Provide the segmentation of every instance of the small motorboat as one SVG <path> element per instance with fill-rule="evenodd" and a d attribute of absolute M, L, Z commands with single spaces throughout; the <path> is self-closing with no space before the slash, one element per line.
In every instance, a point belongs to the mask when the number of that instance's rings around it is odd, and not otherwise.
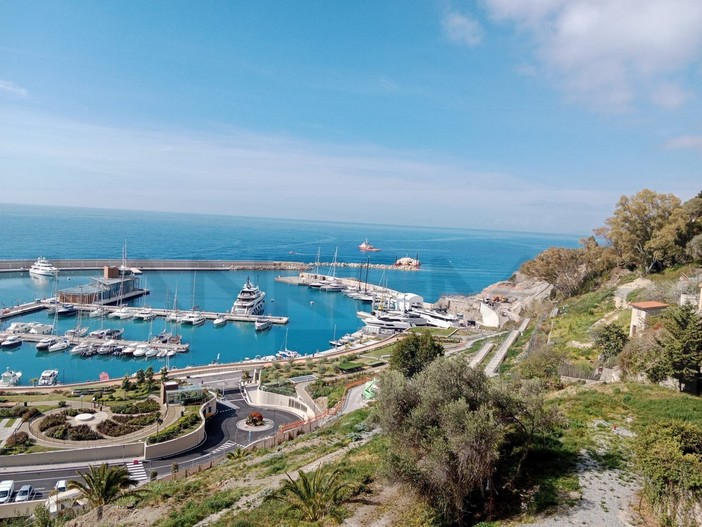
<path fill-rule="evenodd" d="M 21 346 L 23 341 L 19 336 L 15 335 L 10 335 L 0 342 L 0 347 L 7 348 L 12 348 L 16 347 Z"/>
<path fill-rule="evenodd" d="M 214 319 L 213 324 L 214 327 L 224 327 L 227 323 L 227 319 L 220 315 L 216 318 Z"/>
<path fill-rule="evenodd" d="M 93 345 L 86 342 L 83 342 L 74 347 L 70 350 L 70 354 L 73 355 L 81 355 L 85 353 L 90 351 L 91 349 L 95 349 Z"/>
<path fill-rule="evenodd" d="M 59 317 L 66 317 L 75 315 L 77 312 L 77 310 L 73 304 L 60 304 L 56 309 L 56 315 Z"/>
<path fill-rule="evenodd" d="M 57 342 L 49 346 L 47 349 L 50 352 L 55 352 L 62 351 L 68 348 L 71 344 L 69 340 L 67 339 L 59 339 Z"/>
<path fill-rule="evenodd" d="M 269 329 L 272 325 L 270 318 L 264 317 L 257 319 L 254 324 L 255 325 L 255 329 L 257 332 L 262 331 Z"/>
<path fill-rule="evenodd" d="M 41 375 L 38 382 L 38 386 L 52 386 L 56 384 L 56 380 L 58 376 L 59 372 L 57 369 L 50 369 L 48 370 L 44 370 Z"/>
<path fill-rule="evenodd" d="M 107 309 L 103 307 L 99 307 L 89 312 L 89 317 L 94 318 L 102 317 L 108 313 Z"/>
<path fill-rule="evenodd" d="M 151 358 L 157 356 L 159 352 L 159 350 L 155 348 L 149 347 L 145 352 L 145 357 L 147 358 Z"/>

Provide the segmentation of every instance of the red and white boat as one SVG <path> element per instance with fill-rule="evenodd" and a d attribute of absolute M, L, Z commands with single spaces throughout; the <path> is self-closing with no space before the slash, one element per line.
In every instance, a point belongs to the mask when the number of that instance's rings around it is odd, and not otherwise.
<path fill-rule="evenodd" d="M 358 246 L 361 251 L 366 252 L 379 252 L 382 250 L 380 249 L 375 247 L 371 244 L 369 243 L 367 239 L 365 241 Z"/>

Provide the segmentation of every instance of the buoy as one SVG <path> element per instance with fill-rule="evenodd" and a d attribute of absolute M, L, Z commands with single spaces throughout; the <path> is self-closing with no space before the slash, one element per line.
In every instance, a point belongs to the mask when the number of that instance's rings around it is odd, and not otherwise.
<path fill-rule="evenodd" d="M 310 301 L 310 305 L 313 305 L 314 303 L 314 301 Z"/>

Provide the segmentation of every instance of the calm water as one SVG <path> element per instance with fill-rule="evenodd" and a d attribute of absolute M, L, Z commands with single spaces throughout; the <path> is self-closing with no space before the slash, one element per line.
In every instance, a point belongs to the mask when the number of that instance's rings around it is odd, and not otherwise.
<path fill-rule="evenodd" d="M 254 260 L 314 262 L 319 250 L 321 262 L 330 262 L 338 250 L 338 262 L 365 262 L 391 264 L 400 256 L 418 256 L 423 266 L 419 272 L 369 270 L 368 280 L 402 291 L 416 293 L 431 302 L 448 293 L 470 294 L 511 275 L 522 262 L 550 246 L 575 246 L 579 237 L 573 236 L 317 222 L 217 216 L 67 208 L 1 205 L 0 259 L 71 258 L 119 258 L 126 242 L 130 258 Z M 181 327 L 177 329 L 191 345 L 191 351 L 170 360 L 171 366 L 204 365 L 219 357 L 222 362 L 275 353 L 282 347 L 288 332 L 287 348 L 309 353 L 329 348 L 329 340 L 362 327 L 355 313 L 364 306 L 342 294 L 322 292 L 275 282 L 278 272 L 231 271 L 223 272 L 172 273 L 144 272 L 142 283 L 152 294 L 133 303 L 162 307 L 190 309 L 194 304 L 207 311 L 227 311 L 248 276 L 267 293 L 266 313 L 290 317 L 290 324 L 257 334 L 251 324 L 229 324 L 223 328 L 213 328 L 210 323 L 197 328 Z M 157 371 L 164 364 L 162 360 L 126 359 L 95 356 L 87 359 L 62 353 L 37 352 L 32 343 L 19 348 L 0 351 L 0 366 L 23 371 L 23 385 L 49 367 L 59 368 L 62 383 L 94 379 L 103 371 L 115 377 L 152 365 Z M 55 288 L 73 287 L 88 283 L 97 273 L 62 273 L 56 286 L 52 280 L 34 280 L 25 273 L 0 275 L 0 305 L 8 306 L 51 295 Z M 132 321 L 83 319 L 93 330 L 102 327 L 124 327 L 126 339 L 139 340 L 164 330 L 164 321 L 157 319 L 152 324 Z M 365 239 L 383 250 L 378 253 L 361 253 L 357 245 Z M 11 320 L 50 322 L 54 321 L 43 312 Z M 75 325 L 76 319 L 59 319 L 59 334 Z M 337 275 L 359 277 L 357 268 L 338 268 Z"/>

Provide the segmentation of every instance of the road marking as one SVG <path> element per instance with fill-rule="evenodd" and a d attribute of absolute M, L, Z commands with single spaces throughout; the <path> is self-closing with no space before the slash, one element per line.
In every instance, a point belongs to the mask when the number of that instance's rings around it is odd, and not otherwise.
<path fill-rule="evenodd" d="M 228 440 L 223 444 L 218 447 L 214 450 L 210 452 L 210 454 L 214 454 L 224 450 L 227 450 L 232 448 L 236 446 L 241 448 L 242 446 L 230 440 Z"/>
<path fill-rule="evenodd" d="M 138 464 L 130 463 L 126 463 L 125 465 L 129 473 L 132 478 L 138 481 L 148 481 L 148 477 L 144 468 L 143 463 L 136 463 Z"/>

